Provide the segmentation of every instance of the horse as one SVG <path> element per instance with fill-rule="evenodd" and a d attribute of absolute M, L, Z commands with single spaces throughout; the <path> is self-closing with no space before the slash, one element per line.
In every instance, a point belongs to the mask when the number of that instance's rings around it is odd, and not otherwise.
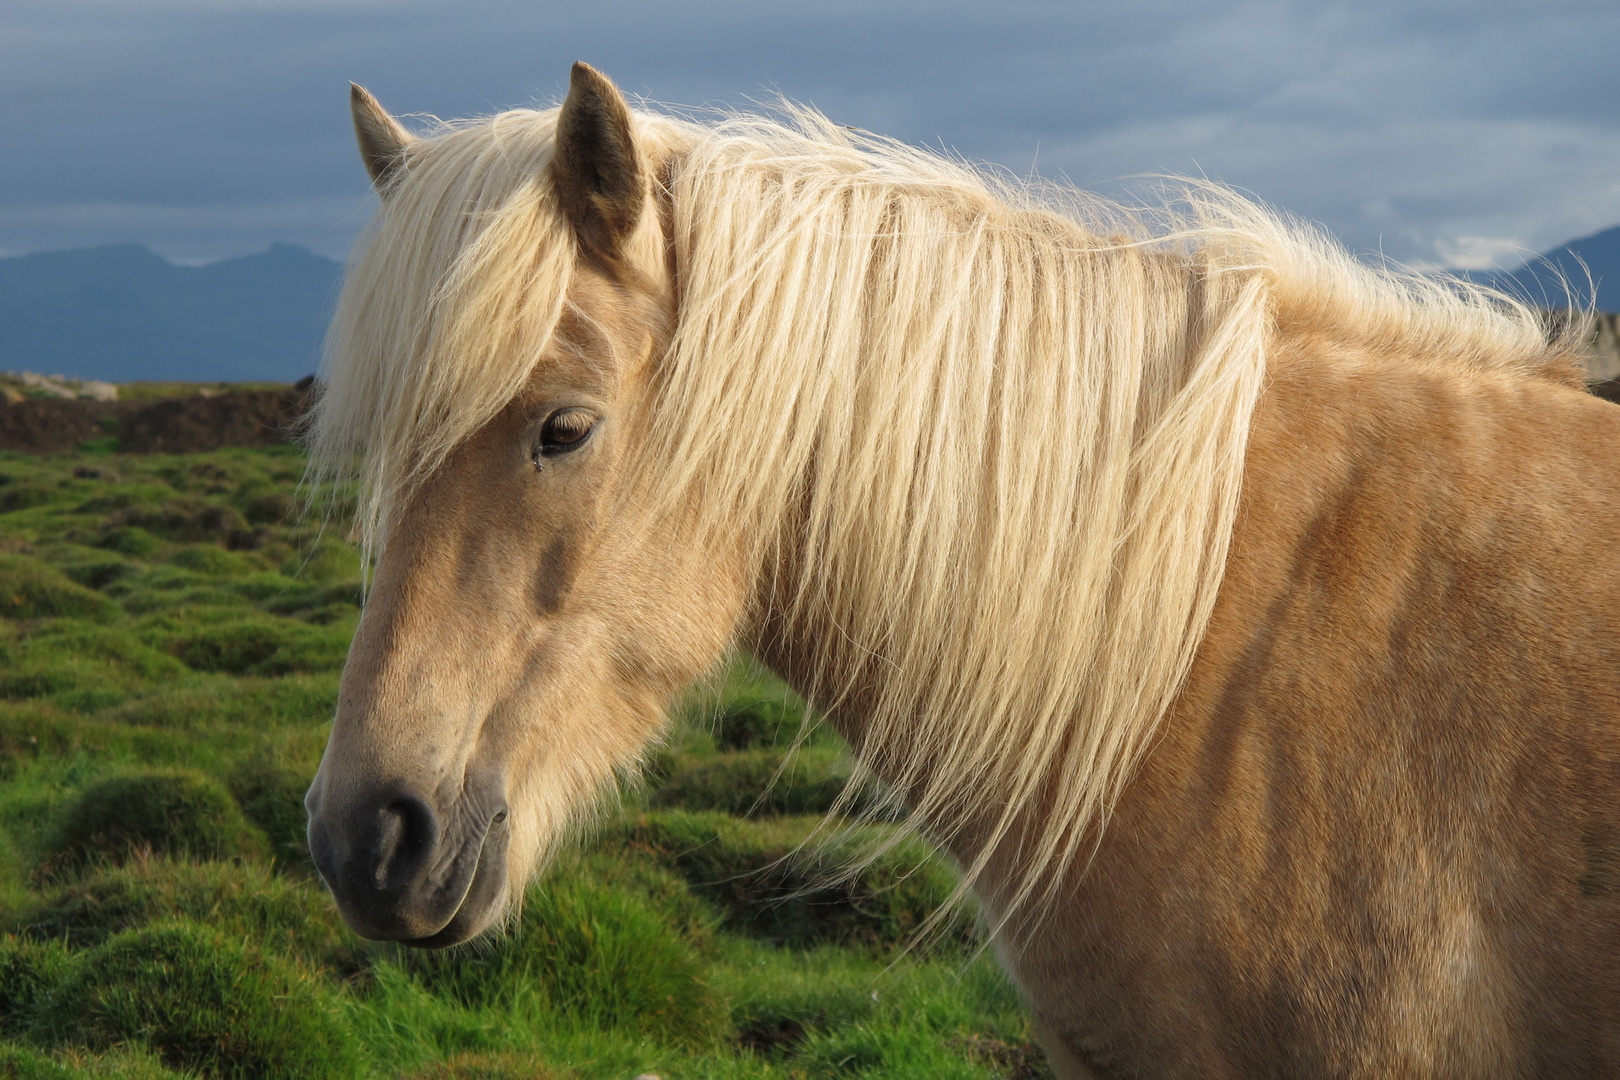
<path fill-rule="evenodd" d="M 605 75 L 577 63 L 563 104 L 411 133 L 356 85 L 351 115 L 381 207 L 351 264 L 333 323 L 309 437 L 312 481 L 350 483 L 372 575 L 323 758 L 307 797 L 309 849 L 347 923 L 361 935 L 433 949 L 466 941 L 498 921 L 601 795 L 659 739 L 668 702 L 741 646 L 815 704 L 962 873 L 1059 1077 L 1509 1077 L 1620 1073 L 1620 597 L 1620 410 L 1584 392 L 1575 333 L 1551 334 L 1535 310 L 1470 284 L 1357 260 L 1319 232 L 1223 189 L 1190 181 L 1162 203 L 1128 208 L 839 126 L 806 108 L 700 117 L 631 107 Z"/>

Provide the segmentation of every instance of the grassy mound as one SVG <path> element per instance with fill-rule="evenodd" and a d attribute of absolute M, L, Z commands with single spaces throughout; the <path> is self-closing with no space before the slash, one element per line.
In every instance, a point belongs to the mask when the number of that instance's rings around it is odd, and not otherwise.
<path fill-rule="evenodd" d="M 90 1074 L 59 1063 L 48 1056 L 25 1046 L 0 1046 L 0 1078 L 7 1080 L 80 1080 Z"/>
<path fill-rule="evenodd" d="M 87 711 L 118 703 L 150 681 L 175 678 L 186 670 L 177 660 L 149 646 L 127 627 L 61 619 L 35 626 L 4 652 L 4 674 L 0 674 L 0 699 L 17 700 L 47 697 L 73 711 Z"/>
<path fill-rule="evenodd" d="M 92 590 L 100 590 L 115 582 L 120 578 L 133 571 L 133 564 L 122 559 L 113 559 L 92 557 L 86 560 L 62 564 L 62 571 L 74 582 Z"/>
<path fill-rule="evenodd" d="M 353 630 L 346 626 L 315 626 L 265 615 L 246 615 L 216 621 L 188 620 L 171 617 L 151 624 L 153 633 L 163 641 L 166 650 L 195 671 L 266 676 L 340 668 Z"/>
<path fill-rule="evenodd" d="M 555 1070 L 537 1054 L 521 1052 L 460 1054 L 448 1060 L 435 1063 L 422 1070 L 413 1073 L 405 1080 L 552 1080 L 563 1075 Z"/>
<path fill-rule="evenodd" d="M 34 483 L 13 483 L 6 476 L 0 486 L 0 513 L 10 513 L 25 510 L 50 503 L 54 494 L 51 489 L 42 484 Z"/>
<path fill-rule="evenodd" d="M 169 558 L 168 563 L 208 576 L 219 577 L 241 576 L 250 572 L 254 564 L 242 554 L 209 544 L 193 544 L 181 548 Z"/>
<path fill-rule="evenodd" d="M 163 547 L 163 540 L 150 532 L 137 526 L 116 526 L 107 530 L 98 541 L 98 546 L 133 558 L 141 559 L 149 557 Z"/>
<path fill-rule="evenodd" d="M 785 694 L 743 694 L 728 699 L 720 707 L 714 721 L 716 746 L 723 750 L 743 750 L 758 747 L 779 747 L 793 744 L 807 720 L 802 702 Z"/>
<path fill-rule="evenodd" d="M 828 943 L 886 952 L 913 943 L 940 945 L 972 942 L 976 938 L 971 911 L 954 911 L 927 942 L 915 941 L 931 915 L 942 908 L 954 886 L 953 871 L 919 841 L 910 838 L 860 866 L 861 852 L 883 839 L 870 826 L 823 847 L 805 844 L 820 819 L 786 819 L 752 824 L 719 814 L 672 812 L 641 815 L 622 824 L 617 839 L 630 850 L 650 853 L 676 870 L 696 893 L 722 910 L 726 927 L 784 946 L 807 947 Z M 852 864 L 860 865 L 854 872 L 841 869 Z"/>
<path fill-rule="evenodd" d="M 604 1029 L 629 1026 L 662 1042 L 689 1045 L 711 1043 L 729 1030 L 726 1006 L 704 979 L 705 963 L 690 936 L 644 895 L 582 874 L 560 876 L 530 891 L 515 930 L 451 955 L 407 954 L 404 962 L 434 991 L 475 1007 L 539 997 L 545 1009 L 575 1022 Z"/>
<path fill-rule="evenodd" d="M 652 795 L 653 806 L 718 811 L 739 816 L 796 815 L 826 814 L 834 805 L 851 777 L 849 767 L 835 747 L 815 747 L 790 754 L 774 749 L 758 749 L 707 756 L 691 756 L 674 762 L 669 774 Z"/>
<path fill-rule="evenodd" d="M 34 1027 L 35 1036 L 48 1042 L 106 1047 L 137 1040 L 146 1044 L 169 1066 L 230 1078 L 283 1078 L 293 1080 L 355 1077 L 364 1071 L 351 1034 L 342 1023 L 332 992 L 291 965 L 208 928 L 183 921 L 124 932 L 87 954 L 51 996 Z"/>
<path fill-rule="evenodd" d="M 263 840 L 245 820 L 240 809 L 222 785 L 202 775 L 184 771 L 163 771 L 110 778 L 93 785 L 72 805 L 47 846 L 39 865 L 41 876 L 48 879 L 101 860 L 119 864 L 135 852 L 213 860 L 251 857 L 262 852 Z"/>
<path fill-rule="evenodd" d="M 310 881 L 277 876 L 265 867 L 248 864 L 154 860 L 124 867 L 107 868 L 55 889 L 11 917 L 12 926 L 29 941 L 60 944 L 79 949 L 98 946 L 122 931 L 179 918 L 193 920 L 299 960 L 306 966 L 346 974 L 362 969 L 366 961 L 361 943 L 344 926 L 325 890 Z"/>
<path fill-rule="evenodd" d="M 158 507 L 134 506 L 115 513 L 108 521 L 110 528 L 139 528 L 161 539 L 178 542 L 229 542 L 234 535 L 244 532 L 247 522 L 240 512 L 228 504 L 212 503 L 199 498 L 173 499 Z"/>
<path fill-rule="evenodd" d="M 116 1080 L 183 1080 L 182 1075 L 165 1067 L 156 1059 L 138 1048 L 125 1047 L 106 1055 L 97 1055 L 68 1051 L 54 1057 L 30 1046 L 13 1044 L 7 1045 L 0 1044 L 0 1080 L 96 1080 L 101 1077 Z"/>
<path fill-rule="evenodd" d="M 17 1037 L 28 1029 L 53 988 L 66 976 L 73 963 L 72 953 L 63 943 L 53 941 L 35 942 L 9 936 L 0 940 L 0 1036 Z M 0 1077 L 7 1075 L 0 1070 Z"/>
<path fill-rule="evenodd" d="M 307 816 L 303 801 L 315 774 L 318 760 L 307 763 L 265 752 L 247 759 L 234 769 L 229 778 L 230 791 L 240 805 L 244 816 L 267 836 L 272 856 L 280 867 L 307 874 L 314 873 L 307 844 Z"/>
<path fill-rule="evenodd" d="M 58 569 L 43 560 L 23 555 L 0 555 L 0 617 L 13 619 L 74 618 L 102 620 L 116 616 L 118 608 L 105 597 L 73 581 Z"/>

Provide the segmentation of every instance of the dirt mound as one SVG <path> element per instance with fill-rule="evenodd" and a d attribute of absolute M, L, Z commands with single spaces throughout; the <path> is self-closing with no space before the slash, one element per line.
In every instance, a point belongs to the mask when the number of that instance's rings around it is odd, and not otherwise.
<path fill-rule="evenodd" d="M 41 454 L 72 451 L 93 440 L 116 438 L 119 451 L 175 453 L 211 451 L 227 447 L 271 445 L 292 440 L 292 426 L 312 404 L 313 376 L 288 389 L 227 392 L 208 396 L 198 394 L 143 401 L 99 401 L 32 398 L 0 406 L 0 448 Z"/>

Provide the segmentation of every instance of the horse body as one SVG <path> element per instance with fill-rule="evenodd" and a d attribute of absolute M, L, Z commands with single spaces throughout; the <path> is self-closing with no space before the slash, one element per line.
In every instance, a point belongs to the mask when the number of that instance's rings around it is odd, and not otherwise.
<path fill-rule="evenodd" d="M 1479 1077 L 1608 1075 L 1620 1066 L 1620 683 L 1620 569 L 1612 559 L 1620 502 L 1609 486 L 1620 460 L 1620 413 L 1560 377 L 1470 376 L 1453 366 L 1307 343 L 1275 355 L 1251 430 L 1245 490 L 1216 608 L 1186 684 L 1083 864 L 1071 867 L 1049 903 L 1018 910 L 1002 927 L 1001 957 L 1035 1008 L 1049 1050 L 1077 1076 L 1234 1077 Z M 819 668 L 805 656 L 840 640 L 834 625 L 764 629 L 759 654 L 786 673 Z M 976 880 L 992 918 L 1022 882 L 1014 842 Z M 865 738 L 859 695 L 832 718 L 857 746 Z M 965 866 L 982 858 L 969 826 L 946 845 Z"/>
<path fill-rule="evenodd" d="M 1251 436 L 1248 478 L 1220 599 L 1186 687 L 1108 823 L 1090 867 L 1066 881 L 1061 900 L 1010 933 L 1039 947 L 1008 951 L 1008 964 L 1060 1041 L 1103 1076 L 1597 1076 L 1619 1069 L 1620 809 L 1615 798 L 1620 754 L 1620 569 L 1611 558 L 1620 505 L 1610 486 L 1620 445 L 1620 416 L 1592 398 L 1546 381 L 1457 379 L 1455 371 L 1278 357 Z"/>
<path fill-rule="evenodd" d="M 701 136 L 630 113 L 606 79 L 579 67 L 562 113 L 500 116 L 486 130 L 419 145 L 357 90 L 356 129 L 384 205 L 381 237 L 352 273 L 316 434 L 317 463 L 365 450 L 377 576 L 344 676 L 333 737 L 309 797 L 312 851 L 351 926 L 426 947 L 461 942 L 495 921 L 599 788 L 657 737 L 663 703 L 740 640 L 806 693 L 962 865 L 1061 1076 L 1482 1076 L 1602 1074 L 1616 1069 L 1620 811 L 1614 809 L 1620 571 L 1610 560 L 1620 507 L 1607 488 L 1620 447 L 1620 412 L 1582 393 L 1567 351 L 1546 344 L 1531 312 L 1413 280 L 1380 279 L 1295 241 L 1260 239 L 1228 259 L 1219 247 L 1243 222 L 1201 230 L 1215 255 L 1100 240 L 1046 211 L 1002 212 L 984 191 L 906 158 L 831 150 L 819 172 L 778 167 L 791 140 L 746 159 L 690 163 Z M 798 217 L 758 221 L 712 195 L 791 200 L 820 183 L 833 193 Z M 817 270 L 771 281 L 783 259 Z"/>

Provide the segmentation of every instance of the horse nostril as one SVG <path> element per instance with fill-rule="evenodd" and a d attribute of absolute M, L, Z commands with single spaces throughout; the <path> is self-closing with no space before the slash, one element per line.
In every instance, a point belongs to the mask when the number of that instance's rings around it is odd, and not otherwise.
<path fill-rule="evenodd" d="M 421 800 L 413 797 L 401 797 L 394 800 L 379 811 L 379 817 L 373 878 L 376 889 L 384 890 L 412 879 L 418 866 L 435 845 L 437 829 L 433 813 Z"/>
<path fill-rule="evenodd" d="M 386 888 L 388 876 L 393 862 L 399 851 L 400 843 L 404 830 L 404 816 L 395 812 L 390 808 L 381 812 L 376 851 L 377 859 L 374 869 L 374 883 L 378 889 Z"/>

